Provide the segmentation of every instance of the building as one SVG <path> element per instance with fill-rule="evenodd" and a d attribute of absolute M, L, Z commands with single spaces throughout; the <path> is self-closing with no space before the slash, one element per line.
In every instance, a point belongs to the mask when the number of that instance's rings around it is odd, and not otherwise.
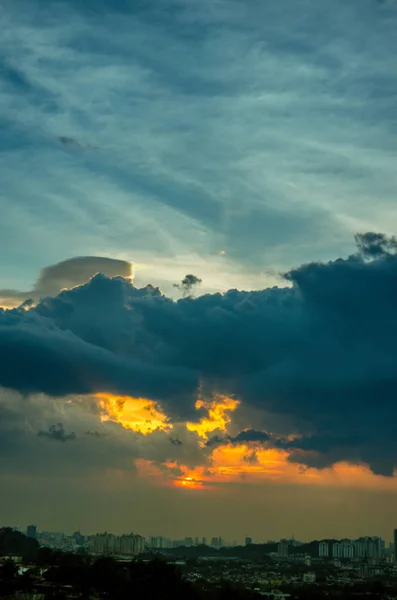
<path fill-rule="evenodd" d="M 397 565 L 397 529 L 394 529 L 393 542 L 393 546 L 394 554 L 393 552 L 394 558 L 394 563 L 396 563 Z"/>
<path fill-rule="evenodd" d="M 119 539 L 120 554 L 124 556 L 134 556 L 143 553 L 146 545 L 144 537 L 139 535 L 131 534 L 123 534 Z"/>
<path fill-rule="evenodd" d="M 333 558 L 339 558 L 352 559 L 355 555 L 355 546 L 351 540 L 346 539 L 340 541 L 342 542 L 337 542 L 332 545 L 332 554 Z"/>
<path fill-rule="evenodd" d="M 283 558 L 288 557 L 289 551 L 289 545 L 287 540 L 281 540 L 278 545 L 278 555 Z"/>
<path fill-rule="evenodd" d="M 168 548 L 172 547 L 171 542 L 170 540 L 161 536 L 151 536 L 149 540 L 149 544 L 151 548 L 156 549 L 161 549 Z"/>
<path fill-rule="evenodd" d="M 207 541 L 206 537 L 203 537 L 202 540 L 202 545 L 206 546 L 207 545 Z"/>
<path fill-rule="evenodd" d="M 380 559 L 384 553 L 384 549 L 385 545 L 383 540 L 379 537 L 365 537 L 356 539 L 354 542 L 354 548 L 355 556 L 359 558 L 367 558 Z"/>
<path fill-rule="evenodd" d="M 305 562 L 305 566 L 311 566 L 311 557 L 308 553 L 307 555 L 306 553 L 304 561 Z"/>
<path fill-rule="evenodd" d="M 27 530 L 27 537 L 32 538 L 36 538 L 37 532 L 37 530 L 36 525 L 28 525 Z"/>
<path fill-rule="evenodd" d="M 222 547 L 223 543 L 223 541 L 221 537 L 213 537 L 211 541 L 211 546 L 217 548 L 218 548 Z"/>
<path fill-rule="evenodd" d="M 141 536 L 133 534 L 124 534 L 121 536 L 117 536 L 104 532 L 106 533 L 94 535 L 91 544 L 91 549 L 94 554 L 124 556 L 132 556 L 140 554 L 145 551 L 145 539 Z"/>
<path fill-rule="evenodd" d="M 351 540 L 343 540 L 341 544 L 342 555 L 341 556 L 346 559 L 352 559 L 354 556 L 354 546 Z"/>
<path fill-rule="evenodd" d="M 85 537 L 82 535 L 80 531 L 76 531 L 73 535 L 75 542 L 75 544 L 81 546 L 83 545 L 85 541 Z"/>
<path fill-rule="evenodd" d="M 92 547 L 92 552 L 95 554 L 108 555 L 115 554 L 115 540 L 116 536 L 109 534 L 106 532 L 102 534 L 96 534 L 93 538 L 91 543 Z"/>
<path fill-rule="evenodd" d="M 252 538 L 250 537 L 246 537 L 245 540 L 245 546 L 251 545 L 252 543 Z"/>
<path fill-rule="evenodd" d="M 319 557 L 321 557 L 325 558 L 329 556 L 329 545 L 327 542 L 323 541 L 319 543 Z"/>

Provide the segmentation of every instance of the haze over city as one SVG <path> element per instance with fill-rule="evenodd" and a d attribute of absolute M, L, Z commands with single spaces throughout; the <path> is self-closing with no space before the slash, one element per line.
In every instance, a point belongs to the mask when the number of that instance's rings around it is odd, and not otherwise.
<path fill-rule="evenodd" d="M 295 537 L 302 541 L 380 536 L 389 542 L 397 525 L 396 435 L 397 347 L 396 57 L 397 3 L 393 0 L 276 0 L 155 0 L 15 0 L 1 4 L 0 43 L 0 512 L 4 526 L 34 523 L 43 531 L 130 532 L 182 540 L 185 536 L 264 541 Z"/>

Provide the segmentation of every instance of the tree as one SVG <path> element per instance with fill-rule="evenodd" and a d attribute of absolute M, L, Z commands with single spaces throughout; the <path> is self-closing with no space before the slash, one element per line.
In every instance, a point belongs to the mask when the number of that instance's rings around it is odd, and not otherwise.
<path fill-rule="evenodd" d="M 18 572 L 18 569 L 14 561 L 10 560 L 6 560 L 3 564 L 1 568 L 1 578 L 7 581 L 7 580 L 11 580 L 15 578 Z"/>
<path fill-rule="evenodd" d="M 23 534 L 7 527 L 5 528 L 0 528 L 0 554 L 8 555 L 12 554 L 20 556 L 24 559 L 34 559 L 36 558 L 39 547 L 38 541 L 32 538 L 28 538 Z"/>

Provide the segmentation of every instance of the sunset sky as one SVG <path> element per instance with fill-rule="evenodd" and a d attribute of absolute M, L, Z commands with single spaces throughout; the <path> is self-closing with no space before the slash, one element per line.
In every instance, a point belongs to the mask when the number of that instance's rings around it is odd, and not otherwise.
<path fill-rule="evenodd" d="M 293 536 L 304 539 L 382 534 L 388 541 L 397 523 L 397 410 L 397 204 L 396 199 L 397 1 L 389 0 L 5 0 L 0 11 L 0 518 L 0 526 L 36 523 L 39 530 L 132 531 L 146 535 L 223 537 L 231 541 L 250 536 L 256 541 Z M 180 283 L 188 273 L 200 278 L 191 287 Z"/>

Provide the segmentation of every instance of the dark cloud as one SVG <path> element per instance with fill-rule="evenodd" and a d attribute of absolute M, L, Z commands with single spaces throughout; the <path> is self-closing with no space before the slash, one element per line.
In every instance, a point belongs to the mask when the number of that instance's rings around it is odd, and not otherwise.
<path fill-rule="evenodd" d="M 218 435 L 215 435 L 208 439 L 205 445 L 210 448 L 218 447 L 222 445 L 233 444 L 242 444 L 257 443 L 262 444 L 272 439 L 268 433 L 264 431 L 258 431 L 251 429 L 247 429 L 240 432 L 235 436 L 227 435 L 222 436 Z"/>
<path fill-rule="evenodd" d="M 242 431 L 236 436 L 230 439 L 234 443 L 241 443 L 258 442 L 262 443 L 268 441 L 270 438 L 269 433 L 250 429 Z"/>
<path fill-rule="evenodd" d="M 93 436 L 98 438 L 100 437 L 102 437 L 106 434 L 98 432 L 99 431 L 95 430 L 91 431 L 89 430 L 85 432 L 85 435 Z"/>
<path fill-rule="evenodd" d="M 178 405 L 178 397 L 184 401 L 189 397 L 193 398 L 197 383 L 196 376 L 185 369 L 172 366 L 166 367 L 145 363 L 136 359 L 118 355 L 97 345 L 86 341 L 71 331 L 56 324 L 53 319 L 42 316 L 39 311 L 14 309 L 0 312 L 0 385 L 28 394 L 43 392 L 49 395 L 86 394 L 101 392 L 117 393 L 132 396 L 159 399 L 166 406 L 171 398 L 174 405 Z M 181 413 L 185 404 L 180 403 Z M 87 319 L 90 309 L 87 305 Z M 111 280 L 105 280 L 111 285 Z"/>
<path fill-rule="evenodd" d="M 184 297 L 192 295 L 194 289 L 202 283 L 202 280 L 196 276 L 192 274 L 187 274 L 183 279 L 180 284 L 175 284 L 174 288 L 175 287 L 182 291 Z"/>
<path fill-rule="evenodd" d="M 287 421 L 290 434 L 302 434 L 287 447 L 291 460 L 320 467 L 342 460 L 367 464 L 375 473 L 390 474 L 397 463 L 395 428 L 397 380 L 397 260 L 395 239 L 370 232 L 357 237 L 358 250 L 354 255 L 326 263 L 308 263 L 285 274 L 290 286 L 251 292 L 237 291 L 172 301 L 151 286 L 138 291 L 127 279 L 95 276 L 89 283 L 47 298 L 28 310 L 3 311 L 0 315 L 0 384 L 28 393 L 41 391 L 53 396 L 74 393 L 86 394 L 103 391 L 152 398 L 172 417 L 180 420 L 194 418 L 197 383 L 207 397 L 213 392 L 233 395 L 245 405 Z M 253 422 L 234 437 L 214 438 L 207 444 L 250 442 L 283 445 L 277 438 L 266 439 L 267 433 L 255 430 Z M 163 453 L 184 451 L 185 440 L 182 446 L 172 445 L 166 435 Z"/>
<path fill-rule="evenodd" d="M 26 300 L 32 299 L 36 301 L 47 296 L 53 296 L 59 293 L 63 288 L 69 288 L 86 283 L 96 274 L 100 272 L 109 277 L 123 276 L 124 277 L 131 277 L 132 271 L 132 264 L 128 261 L 104 257 L 89 256 L 85 257 L 75 257 L 44 268 L 41 272 L 39 277 L 32 290 L 24 292 L 13 290 L 0 290 L 0 297 L 4 302 L 4 304 L 17 305 Z"/>
<path fill-rule="evenodd" d="M 65 136 L 61 136 L 57 139 L 61 144 L 67 148 L 74 149 L 82 149 L 83 147 L 78 141 L 73 138 Z"/>
<path fill-rule="evenodd" d="M 248 453 L 248 454 L 243 456 L 243 462 L 245 462 L 251 464 L 256 464 L 259 462 L 258 459 L 257 452 L 254 450 L 253 450 Z"/>
<path fill-rule="evenodd" d="M 181 446 L 183 442 L 177 438 L 170 437 L 170 443 L 171 443 L 176 446 Z"/>
<path fill-rule="evenodd" d="M 397 239 L 395 236 L 389 237 L 384 234 L 369 232 L 364 234 L 358 234 L 354 237 L 359 251 L 359 255 L 369 259 L 381 257 L 387 254 L 389 255 L 393 253 L 397 250 Z"/>
<path fill-rule="evenodd" d="M 72 433 L 67 434 L 62 423 L 52 424 L 47 431 L 40 430 L 37 435 L 40 437 L 55 441 L 66 442 L 72 440 L 76 440 L 76 436 L 75 432 L 70 432 Z"/>
<path fill-rule="evenodd" d="M 209 448 L 215 448 L 225 444 L 229 443 L 230 439 L 230 436 L 224 436 L 222 437 L 218 435 L 217 435 L 210 437 L 205 443 L 205 445 Z"/>

